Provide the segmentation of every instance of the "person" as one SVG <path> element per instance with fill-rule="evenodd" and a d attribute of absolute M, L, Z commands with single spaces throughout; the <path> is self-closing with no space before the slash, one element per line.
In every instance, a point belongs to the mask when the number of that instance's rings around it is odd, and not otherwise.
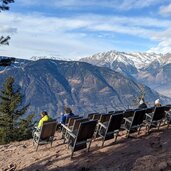
<path fill-rule="evenodd" d="M 75 116 L 71 109 L 72 108 L 66 107 L 64 108 L 65 114 L 63 113 L 61 116 L 61 124 L 66 124 L 66 122 L 68 119 L 69 118 Z"/>
<path fill-rule="evenodd" d="M 148 108 L 147 107 L 147 106 L 145 102 L 144 98 L 141 98 L 140 102 L 139 103 L 138 109 Z"/>
<path fill-rule="evenodd" d="M 38 127 L 39 130 L 43 125 L 44 120 L 45 121 L 49 121 L 50 119 L 50 117 L 49 117 L 47 112 L 45 111 L 44 110 L 41 114 L 41 118 L 39 122 L 37 127 Z"/>
<path fill-rule="evenodd" d="M 37 135 L 37 137 L 40 132 L 42 125 L 43 127 L 43 122 L 48 121 L 52 120 L 51 119 L 46 111 L 43 111 L 41 114 L 41 118 L 37 126 L 35 126 L 32 133 L 33 137 L 36 135 Z"/>
<path fill-rule="evenodd" d="M 156 99 L 158 100 L 155 100 L 155 102 L 154 106 L 156 107 L 160 107 L 161 106 L 160 99 Z"/>

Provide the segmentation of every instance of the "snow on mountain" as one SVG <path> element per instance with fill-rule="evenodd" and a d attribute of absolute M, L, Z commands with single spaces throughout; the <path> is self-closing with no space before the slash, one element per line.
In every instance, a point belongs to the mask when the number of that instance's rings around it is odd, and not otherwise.
<path fill-rule="evenodd" d="M 155 99 L 160 98 L 162 102 L 166 104 L 170 102 L 170 98 L 167 98 L 161 95 L 147 87 L 132 80 L 126 77 L 119 73 L 105 67 L 98 67 L 84 62 L 72 61 L 62 61 L 47 59 L 42 59 L 37 61 L 27 61 L 20 66 L 19 67 L 19 63 L 15 63 L 11 66 L 7 66 L 0 75 L 0 82 L 3 83 L 8 76 L 14 76 L 16 85 L 20 85 L 23 94 L 25 95 L 24 104 L 30 104 L 29 108 L 28 113 L 35 113 L 37 118 L 42 110 L 47 110 L 52 116 L 56 117 L 59 113 L 63 112 L 63 106 L 67 105 L 71 106 L 73 110 L 77 113 L 85 114 L 99 111 L 104 112 L 112 110 L 127 108 L 128 106 L 131 108 L 136 108 L 137 104 L 136 100 L 143 88 L 146 93 L 145 97 L 150 106 L 153 103 Z M 17 64 L 18 68 L 14 65 Z"/>
<path fill-rule="evenodd" d="M 87 62 L 95 65 L 107 67 L 123 74 L 128 77 L 147 85 L 165 95 L 167 95 L 164 87 L 171 87 L 171 64 L 171 53 L 166 54 L 146 53 L 142 53 L 138 52 L 130 53 L 121 52 L 113 51 L 108 51 L 110 52 L 105 52 L 96 54 L 92 56 L 83 58 L 79 60 L 82 61 Z"/>
<path fill-rule="evenodd" d="M 116 62 L 121 62 L 127 65 L 128 64 L 132 65 L 138 69 L 145 67 L 153 61 L 157 59 L 160 63 L 165 63 L 167 59 L 166 57 L 163 59 L 160 58 L 164 56 L 162 54 L 148 53 L 144 53 L 136 52 L 132 53 L 120 52 L 114 51 L 110 51 L 108 52 L 98 53 L 92 56 L 83 58 L 82 57 L 81 61 L 87 61 L 87 62 L 91 60 L 92 62 L 97 64 L 100 65 L 106 63 L 110 63 L 112 66 L 112 63 L 118 61 Z"/>

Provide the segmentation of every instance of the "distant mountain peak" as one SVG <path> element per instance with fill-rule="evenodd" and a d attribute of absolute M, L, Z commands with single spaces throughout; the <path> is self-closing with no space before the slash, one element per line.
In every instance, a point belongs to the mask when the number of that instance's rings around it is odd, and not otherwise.
<path fill-rule="evenodd" d="M 125 108 L 129 105 L 129 107 L 134 107 L 138 105 L 133 101 L 139 96 L 141 89 L 142 85 L 118 72 L 112 70 L 106 67 L 99 67 L 85 62 L 73 61 L 68 61 L 48 59 L 40 59 L 36 61 L 27 61 L 18 59 L 18 63 L 14 64 L 14 66 L 11 66 L 2 72 L 0 72 L 0 82 L 4 82 L 9 75 L 14 77 L 17 85 L 20 85 L 23 93 L 25 96 L 24 103 L 26 104 L 30 103 L 29 111 L 30 113 L 34 112 L 38 116 L 42 110 L 46 110 L 55 117 L 59 116 L 59 112 L 63 112 L 63 107 L 66 105 L 71 106 L 71 107 L 75 113 L 87 114 L 91 112 L 105 112 L 118 109 Z M 155 99 L 159 98 L 164 101 L 165 100 L 171 100 L 168 98 L 160 95 L 149 88 L 145 86 L 144 88 L 146 92 L 146 100 L 152 104 Z M 125 71 L 129 69 L 132 73 L 137 73 L 131 65 L 124 66 Z M 116 67 L 121 68 L 122 63 L 116 63 Z"/>
<path fill-rule="evenodd" d="M 104 66 L 119 72 L 130 78 L 138 81 L 144 84 L 144 83 L 152 88 L 158 88 L 154 90 L 160 90 L 159 92 L 163 93 L 162 89 L 165 89 L 163 86 L 166 83 L 167 87 L 171 87 L 171 74 L 169 74 L 171 70 L 171 53 L 164 54 L 160 54 L 144 52 L 128 52 L 130 53 L 125 52 L 111 51 L 107 51 L 109 52 L 98 53 L 94 55 L 80 59 L 80 61 L 88 62 L 89 63 L 100 66 Z M 169 94 L 164 90 L 165 96 Z M 169 96 L 171 97 L 171 92 Z"/>
<path fill-rule="evenodd" d="M 141 69 L 141 68 L 145 67 L 154 60 L 159 60 L 162 64 L 164 61 L 164 59 L 162 59 L 164 55 L 162 54 L 151 53 L 143 52 L 121 52 L 113 50 L 107 52 L 97 53 L 91 56 L 82 58 L 80 61 L 84 61 L 89 62 L 90 60 L 96 64 L 101 64 L 103 62 L 108 62 L 112 63 L 116 61 L 119 62 L 121 62 L 127 65 L 128 64 L 135 66 L 137 69 Z M 167 54 L 168 57 L 171 54 Z"/>

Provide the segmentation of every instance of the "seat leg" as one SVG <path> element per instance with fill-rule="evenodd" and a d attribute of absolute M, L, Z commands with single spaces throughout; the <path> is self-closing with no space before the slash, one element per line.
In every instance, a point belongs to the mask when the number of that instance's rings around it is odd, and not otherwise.
<path fill-rule="evenodd" d="M 160 121 L 158 126 L 158 130 L 159 130 L 161 123 L 161 121 Z"/>
<path fill-rule="evenodd" d="M 139 136 L 141 129 L 141 125 L 138 130 L 138 134 Z"/>
<path fill-rule="evenodd" d="M 65 138 L 64 137 L 65 132 L 63 131 L 65 131 L 63 127 L 62 126 L 61 132 L 62 134 L 61 139 Z"/>
<path fill-rule="evenodd" d="M 75 148 L 76 144 L 76 140 L 75 138 L 73 146 L 71 146 L 71 157 L 70 158 L 72 159 Z"/>
<path fill-rule="evenodd" d="M 68 150 L 70 147 L 71 139 L 69 139 L 68 142 Z"/>
<path fill-rule="evenodd" d="M 102 146 L 101 147 L 105 146 L 104 145 L 105 139 L 104 137 L 102 140 Z"/>
<path fill-rule="evenodd" d="M 147 130 L 147 134 L 149 134 L 150 129 L 150 125 L 148 125 L 146 126 Z"/>
<path fill-rule="evenodd" d="M 167 129 L 169 129 L 169 121 L 167 124 Z"/>
<path fill-rule="evenodd" d="M 118 131 L 115 136 L 115 138 L 114 142 L 116 142 L 118 134 Z"/>
<path fill-rule="evenodd" d="M 92 140 L 91 140 L 88 145 L 88 147 L 87 151 L 89 152 L 89 151 L 91 144 Z"/>
<path fill-rule="evenodd" d="M 52 148 L 53 139 L 51 142 L 51 146 Z"/>
<path fill-rule="evenodd" d="M 70 158 L 72 159 L 73 157 L 74 151 L 73 147 L 72 149 Z"/>
<path fill-rule="evenodd" d="M 93 139 L 96 139 L 98 134 L 99 126 L 97 126 L 94 132 Z"/>
<path fill-rule="evenodd" d="M 65 132 L 63 136 L 64 140 L 63 143 L 65 143 L 67 136 L 67 131 L 65 129 Z"/>
<path fill-rule="evenodd" d="M 127 139 L 129 136 L 129 131 L 127 131 L 126 136 Z"/>
<path fill-rule="evenodd" d="M 39 143 L 38 145 L 37 143 L 36 152 L 38 149 Z"/>

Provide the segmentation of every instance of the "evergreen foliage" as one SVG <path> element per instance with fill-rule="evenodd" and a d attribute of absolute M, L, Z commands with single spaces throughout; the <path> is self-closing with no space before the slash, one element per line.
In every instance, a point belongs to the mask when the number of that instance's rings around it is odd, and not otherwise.
<path fill-rule="evenodd" d="M 14 78 L 12 77 L 8 77 L 3 85 L 3 89 L 1 90 L 0 91 L 0 144 L 8 143 L 12 141 L 19 140 L 30 138 L 31 134 L 31 130 L 33 114 L 28 116 L 27 118 L 23 119 L 23 113 L 24 115 L 29 105 L 27 105 L 23 107 L 22 106 L 23 95 L 21 95 L 20 90 L 19 88 L 15 88 L 14 85 Z"/>
<path fill-rule="evenodd" d="M 15 58 L 3 58 L 5 59 L 1 59 L 0 62 L 0 66 L 7 67 L 5 66 L 10 66 L 11 64 L 15 62 Z"/>
<path fill-rule="evenodd" d="M 9 45 L 9 42 L 8 41 L 10 40 L 10 36 L 4 37 L 5 36 L 1 36 L 0 39 L 0 45 Z"/>
<path fill-rule="evenodd" d="M 14 3 L 14 0 L 0 0 L 0 13 L 2 11 L 9 10 L 9 8 L 8 4 L 10 3 Z"/>
<path fill-rule="evenodd" d="M 0 13 L 2 11 L 9 10 L 9 5 L 8 7 L 9 3 L 14 3 L 14 0 L 0 0 Z M 0 39 L 0 45 L 9 45 L 9 42 L 8 42 L 10 38 L 10 36 L 4 37 L 5 36 L 1 36 Z"/>

